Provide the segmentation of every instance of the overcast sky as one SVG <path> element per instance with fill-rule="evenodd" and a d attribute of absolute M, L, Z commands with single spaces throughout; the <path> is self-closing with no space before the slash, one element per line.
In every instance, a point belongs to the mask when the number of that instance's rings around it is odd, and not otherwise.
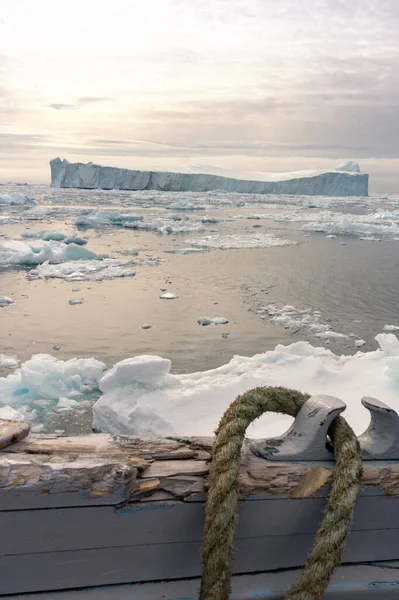
<path fill-rule="evenodd" d="M 70 160 L 133 168 L 202 163 L 252 170 L 277 171 L 333 166 L 346 159 L 358 159 L 362 170 L 370 173 L 370 190 L 399 193 L 399 0 L 112 0 L 70 0 L 66 3 L 53 0 L 8 0 L 0 10 L 0 181 L 49 182 L 49 160 L 57 156 Z"/>

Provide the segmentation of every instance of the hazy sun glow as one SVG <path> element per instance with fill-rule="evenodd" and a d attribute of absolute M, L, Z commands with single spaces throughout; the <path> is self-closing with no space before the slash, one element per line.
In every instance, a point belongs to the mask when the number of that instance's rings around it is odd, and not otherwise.
<path fill-rule="evenodd" d="M 69 0 L 68 4 L 45 0 L 13 0 L 1 8 L 0 26 L 0 180 L 17 179 L 46 182 L 49 178 L 48 160 L 58 155 L 71 161 L 93 161 L 116 166 L 134 167 L 200 162 L 247 169 L 272 171 L 331 166 L 347 158 L 358 159 L 364 172 L 371 172 L 371 190 L 399 192 L 399 122 L 398 43 L 399 5 L 395 0 L 178 0 Z"/>

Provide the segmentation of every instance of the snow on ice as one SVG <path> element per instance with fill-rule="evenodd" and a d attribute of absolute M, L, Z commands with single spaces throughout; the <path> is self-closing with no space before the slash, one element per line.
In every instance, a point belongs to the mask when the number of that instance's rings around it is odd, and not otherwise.
<path fill-rule="evenodd" d="M 225 235 L 217 234 L 207 236 L 201 239 L 196 239 L 186 240 L 186 243 L 196 246 L 214 249 L 233 249 L 256 248 L 264 248 L 280 246 L 286 246 L 297 245 L 297 242 L 280 238 L 271 233 L 266 234 L 237 234 Z"/>

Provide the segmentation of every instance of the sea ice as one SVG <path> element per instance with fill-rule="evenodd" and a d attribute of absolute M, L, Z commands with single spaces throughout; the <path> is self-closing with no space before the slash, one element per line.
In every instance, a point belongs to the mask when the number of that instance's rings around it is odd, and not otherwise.
<path fill-rule="evenodd" d="M 175 221 L 174 219 L 169 219 L 167 220 L 160 220 L 152 222 L 128 223 L 123 224 L 125 228 L 141 231 L 149 231 L 162 234 L 173 234 L 204 231 L 202 225 L 191 223 L 186 220 Z"/>
<path fill-rule="evenodd" d="M 366 341 L 362 339 L 358 339 L 360 340 L 356 340 L 355 343 L 356 347 L 361 347 L 365 345 L 366 343 Z"/>
<path fill-rule="evenodd" d="M 9 356 L 4 354 L 0 354 L 0 368 L 7 368 L 12 369 L 18 367 L 19 362 L 15 356 Z"/>
<path fill-rule="evenodd" d="M 90 260 L 100 259 L 108 255 L 98 254 L 85 248 L 73 243 L 69 244 L 57 241 L 46 241 L 38 240 L 35 242 L 26 243 L 18 240 L 7 240 L 0 243 L 0 266 L 33 265 L 39 265 L 46 262 L 53 263 L 62 263 L 67 261 Z"/>
<path fill-rule="evenodd" d="M 194 436 L 212 435 L 224 411 L 237 396 L 254 387 L 267 385 L 288 387 L 312 394 L 327 394 L 341 398 L 348 406 L 345 416 L 358 434 L 365 430 L 369 422 L 369 413 L 359 404 L 363 395 L 379 398 L 395 410 L 399 410 L 399 342 L 393 334 L 380 334 L 376 339 L 381 349 L 365 353 L 359 351 L 353 356 L 338 356 L 324 348 L 316 348 L 305 342 L 298 342 L 289 346 L 278 345 L 275 350 L 249 357 L 236 356 L 227 364 L 209 371 L 171 376 L 168 363 L 157 372 L 152 371 L 152 365 L 162 364 L 160 357 L 145 357 L 143 365 L 149 364 L 143 376 L 136 362 L 130 372 L 129 361 L 124 361 L 123 377 L 115 377 L 117 364 L 112 370 L 113 375 L 110 382 L 107 374 L 100 383 L 103 394 L 93 406 L 93 425 L 96 429 L 116 434 L 137 434 Z M 248 437 L 274 437 L 288 428 L 293 419 L 275 414 L 267 414 L 256 421 L 248 430 Z"/>
<path fill-rule="evenodd" d="M 29 197 L 25 194 L 18 193 L 14 193 L 10 195 L 4 194 L 0 196 L 0 205 L 34 205 L 38 203 L 35 200 Z"/>
<path fill-rule="evenodd" d="M 308 332 L 321 339 L 340 338 L 349 338 L 346 335 L 332 331 L 330 325 L 323 321 L 320 311 L 315 311 L 311 309 L 299 309 L 290 305 L 269 304 L 256 310 L 257 314 L 261 314 L 266 321 L 279 325 L 294 332 L 301 331 Z"/>
<path fill-rule="evenodd" d="M 216 249 L 233 249 L 256 248 L 265 248 L 279 246 L 284 246 L 297 245 L 297 242 L 280 238 L 271 233 L 263 234 L 252 234 L 248 235 L 244 234 L 218 235 L 220 234 L 210 235 L 200 239 L 186 240 L 186 243 L 192 244 L 194 246 Z"/>
<path fill-rule="evenodd" d="M 98 228 L 110 226 L 120 226 L 130 222 L 138 222 L 143 220 L 143 217 L 124 214 L 117 210 L 107 210 L 97 209 L 87 215 L 81 216 L 75 221 L 75 226 L 82 228 Z"/>
<path fill-rule="evenodd" d="M 394 325 L 385 325 L 384 327 L 384 331 L 391 332 L 399 331 L 399 327 Z"/>
<path fill-rule="evenodd" d="M 53 230 L 42 230 L 38 232 L 26 232 L 20 235 L 25 239 L 40 239 L 46 241 L 62 241 L 67 244 L 73 243 L 79 245 L 85 245 L 88 240 L 84 238 L 74 235 L 70 235 L 59 231 Z"/>
<path fill-rule="evenodd" d="M 37 354 L 23 364 L 13 373 L 4 378 L 0 378 L 0 402 L 10 405 L 17 410 L 34 408 L 34 401 L 48 400 L 55 407 L 61 397 L 67 397 L 70 392 L 76 391 L 86 395 L 98 391 L 99 383 L 106 369 L 105 365 L 94 358 L 80 359 L 75 358 L 65 361 L 59 360 L 47 354 Z M 47 401 L 45 408 L 49 405 Z"/>
<path fill-rule="evenodd" d="M 228 319 L 224 317 L 216 317 L 212 318 L 204 317 L 200 317 L 197 322 L 201 325 L 203 326 L 214 325 L 221 325 L 228 324 Z"/>
<path fill-rule="evenodd" d="M 132 265 L 132 261 L 123 261 L 116 259 L 106 258 L 102 260 L 92 260 L 86 261 L 82 260 L 67 262 L 57 265 L 53 265 L 46 262 L 40 265 L 35 269 L 29 271 L 28 278 L 33 279 L 59 278 L 71 281 L 98 281 L 124 277 L 134 277 L 136 272 Z"/>
<path fill-rule="evenodd" d="M 6 296 L 1 296 L 0 294 L 0 307 L 4 307 L 9 305 L 15 302 L 14 301 L 14 300 Z"/>
<path fill-rule="evenodd" d="M 193 248 L 187 247 L 189 248 L 176 249 L 168 250 L 164 250 L 165 253 L 178 254 L 188 254 L 201 253 L 204 251 L 200 248 Z"/>

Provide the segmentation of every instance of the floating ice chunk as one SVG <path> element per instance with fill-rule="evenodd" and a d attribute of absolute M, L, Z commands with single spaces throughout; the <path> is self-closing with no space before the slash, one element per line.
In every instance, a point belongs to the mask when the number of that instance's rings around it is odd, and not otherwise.
<path fill-rule="evenodd" d="M 328 239 L 335 239 L 338 237 L 334 234 L 329 234 L 331 235 L 326 235 L 325 238 Z"/>
<path fill-rule="evenodd" d="M 201 325 L 203 326 L 214 325 L 221 325 L 228 324 L 228 319 L 224 317 L 218 317 L 212 318 L 204 317 L 200 317 L 197 322 Z"/>
<path fill-rule="evenodd" d="M 36 205 L 37 203 L 35 200 L 29 197 L 25 194 L 19 193 L 14 193 L 10 195 L 4 194 L 6 195 L 0 195 L 0 205 Z"/>
<path fill-rule="evenodd" d="M 40 241 L 27 243 L 16 240 L 7 240 L 0 243 L 0 266 L 23 265 L 38 265 L 48 261 L 53 264 L 77 260 L 91 260 L 100 259 L 108 255 L 98 254 L 73 243 L 67 244 L 63 242 L 53 241 Z"/>
<path fill-rule="evenodd" d="M 320 339 L 348 339 L 349 336 L 341 333 L 328 330 L 329 331 L 320 332 L 315 334 L 315 338 L 316 337 Z"/>
<path fill-rule="evenodd" d="M 61 397 L 67 397 L 73 390 L 87 394 L 96 391 L 106 368 L 104 364 L 94 358 L 78 359 L 74 358 L 66 361 L 58 360 L 49 354 L 36 354 L 13 373 L 4 378 L 0 378 L 0 401 L 11 405 L 18 409 L 32 406 L 33 400 L 49 400 L 56 404 Z"/>
<path fill-rule="evenodd" d="M 177 299 L 179 296 L 173 293 L 167 293 L 169 292 L 162 294 L 160 297 L 160 299 L 166 299 L 168 300 Z"/>
<path fill-rule="evenodd" d="M 136 357 L 126 359 L 115 364 L 109 372 L 104 375 L 100 381 L 99 387 L 102 392 L 110 392 L 122 386 L 150 386 L 152 387 L 162 385 L 169 373 L 171 366 L 171 361 L 158 356 L 146 355 L 141 355 Z"/>
<path fill-rule="evenodd" d="M 399 331 L 399 327 L 394 325 L 385 325 L 384 327 L 384 331 L 390 332 Z"/>
<path fill-rule="evenodd" d="M 9 356 L 4 354 L 0 354 L 0 368 L 4 368 L 13 369 L 17 367 L 19 363 L 18 359 L 14 356 Z"/>
<path fill-rule="evenodd" d="M 133 256 L 138 256 L 139 252 L 139 250 L 134 248 L 129 248 L 122 250 L 120 253 L 124 255 Z"/>
<path fill-rule="evenodd" d="M 183 200 L 170 204 L 169 206 L 165 207 L 170 210 L 184 210 L 191 211 L 200 210 L 204 210 L 206 207 L 202 205 L 194 204 L 190 202 Z"/>
<path fill-rule="evenodd" d="M 359 239 L 363 241 L 368 241 L 379 242 L 382 240 L 373 236 L 361 236 Z"/>
<path fill-rule="evenodd" d="M 188 240 L 185 242 L 196 246 L 215 249 L 232 249 L 255 248 L 263 248 L 279 246 L 284 246 L 297 245 L 297 242 L 280 238 L 271 233 L 257 234 L 254 233 L 249 235 L 243 234 L 219 235 L 219 234 L 207 236 L 201 239 Z"/>
<path fill-rule="evenodd" d="M 58 402 L 56 406 L 56 410 L 62 412 L 70 411 L 74 408 L 76 408 L 79 403 L 77 400 L 72 399 L 65 397 L 61 397 Z"/>
<path fill-rule="evenodd" d="M 40 239 L 46 241 L 62 241 L 67 244 L 73 243 L 79 245 L 85 245 L 88 241 L 87 239 L 75 235 L 71 235 L 55 230 L 42 230 L 38 232 L 26 232 L 21 234 L 21 237 L 25 239 Z"/>
<path fill-rule="evenodd" d="M 129 261 L 123 261 L 116 259 L 104 259 L 102 260 L 94 260 L 86 261 L 82 260 L 62 263 L 58 265 L 52 265 L 47 262 L 30 271 L 28 274 L 29 279 L 42 278 L 59 278 L 71 281 L 98 281 L 124 277 L 131 277 L 135 276 L 135 271 L 131 266 Z"/>
<path fill-rule="evenodd" d="M 346 417 L 358 435 L 365 430 L 369 422 L 369 414 L 361 405 L 360 401 L 363 394 L 380 398 L 395 410 L 399 409 L 399 341 L 392 335 L 384 334 L 376 338 L 380 346 L 379 350 L 366 353 L 359 351 L 353 356 L 339 356 L 324 348 L 316 348 L 305 342 L 298 342 L 289 346 L 278 345 L 275 350 L 249 357 L 236 356 L 227 364 L 209 371 L 178 375 L 166 375 L 167 369 L 153 382 L 146 380 L 145 385 L 139 385 L 135 376 L 121 381 L 114 377 L 113 383 L 93 406 L 95 428 L 112 433 L 190 436 L 212 435 L 224 411 L 237 396 L 254 387 L 267 385 L 288 387 L 312 394 L 328 393 L 342 399 L 348 405 Z M 248 430 L 248 437 L 275 437 L 287 429 L 292 421 L 289 417 L 269 413 L 255 422 Z"/>
<path fill-rule="evenodd" d="M 198 224 L 192 224 L 184 219 L 177 222 L 171 219 L 170 220 L 158 221 L 144 223 L 125 223 L 123 227 L 140 231 L 150 231 L 162 234 L 174 234 L 198 231 L 202 231 L 203 227 Z"/>
<path fill-rule="evenodd" d="M 14 301 L 13 299 L 6 296 L 0 296 L 0 307 L 4 307 L 9 305 L 13 303 L 14 303 Z"/>
<path fill-rule="evenodd" d="M 323 321 L 320 311 L 309 309 L 299 309 L 290 305 L 269 304 L 257 310 L 257 314 L 263 314 L 263 318 L 269 322 L 279 325 L 294 332 L 302 331 L 306 331 L 321 339 L 340 338 L 345 339 L 349 336 L 331 331 L 331 326 L 327 323 Z"/>
<path fill-rule="evenodd" d="M 142 324 L 140 325 L 141 329 L 146 330 L 150 329 L 154 326 L 150 324 Z"/>
<path fill-rule="evenodd" d="M 171 250 L 164 250 L 165 253 L 178 254 L 188 254 L 201 253 L 204 251 L 200 248 L 192 248 L 188 247 L 190 248 L 175 249 Z"/>
<path fill-rule="evenodd" d="M 356 347 L 361 347 L 365 345 L 366 343 L 366 341 L 362 339 L 358 339 L 360 340 L 356 340 L 355 343 Z"/>
<path fill-rule="evenodd" d="M 116 210 L 107 210 L 97 209 L 87 215 L 78 217 L 75 223 L 76 226 L 82 228 L 97 228 L 111 226 L 121 226 L 126 223 L 131 222 L 138 222 L 143 220 L 143 217 L 124 214 Z"/>
<path fill-rule="evenodd" d="M 82 304 L 84 300 L 83 298 L 78 298 L 80 299 L 70 299 L 69 302 L 70 305 L 77 305 Z"/>
<path fill-rule="evenodd" d="M 220 222 L 220 219 L 219 219 L 215 217 L 206 216 L 199 219 L 199 221 L 204 224 L 216 224 Z"/>
<path fill-rule="evenodd" d="M 20 411 L 18 411 L 12 407 L 8 405 L 1 407 L 0 408 L 0 419 L 8 420 L 21 421 L 26 421 L 26 417 L 25 414 Z"/>

